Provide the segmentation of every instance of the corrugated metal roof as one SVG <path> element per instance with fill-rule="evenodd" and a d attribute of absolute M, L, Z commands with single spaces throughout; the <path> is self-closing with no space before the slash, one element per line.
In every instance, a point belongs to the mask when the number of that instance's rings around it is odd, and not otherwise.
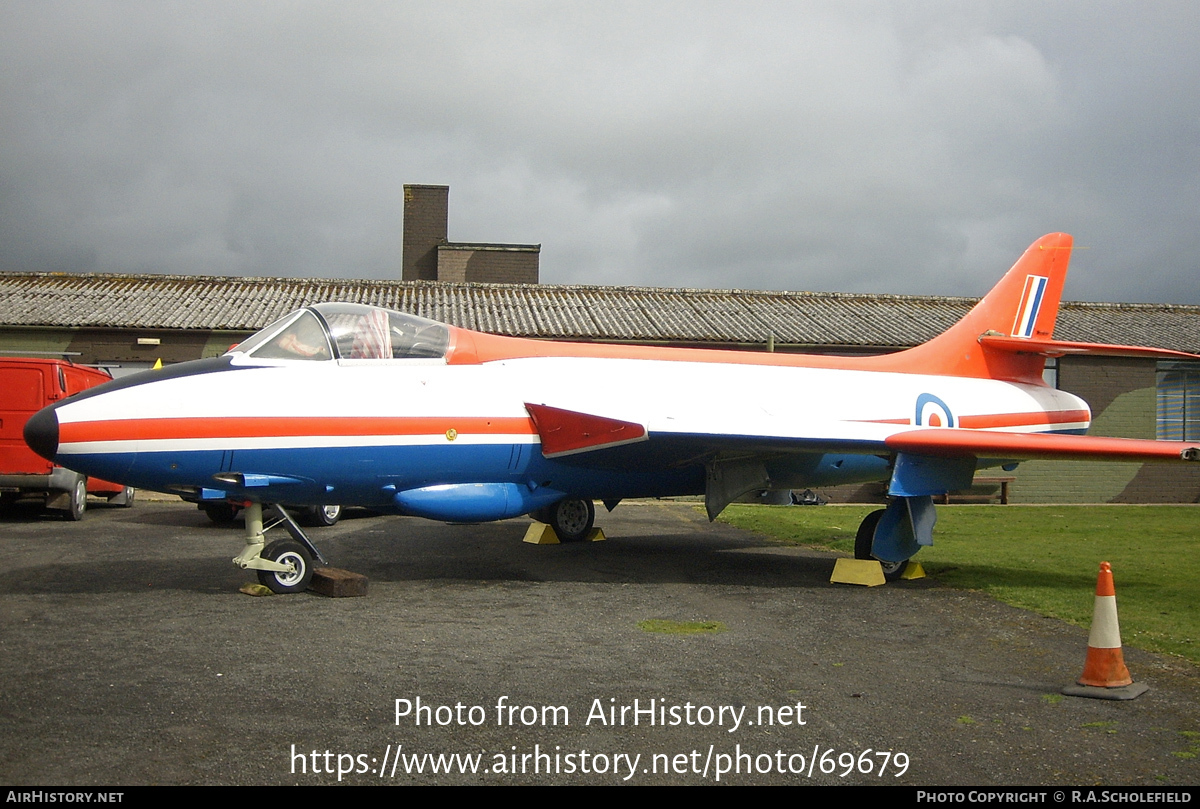
<path fill-rule="evenodd" d="M 771 333 L 779 345 L 897 347 L 921 343 L 949 327 L 975 303 L 973 298 L 530 284 L 477 284 L 416 281 L 36 273 L 0 273 L 0 324 L 21 327 L 88 327 L 252 331 L 302 305 L 329 300 L 358 302 L 401 310 L 471 329 L 508 335 L 589 340 L 727 343 L 764 343 Z M 1152 345 L 1200 353 L 1200 306 L 1147 304 L 1064 303 L 1055 336 L 1063 340 Z"/>

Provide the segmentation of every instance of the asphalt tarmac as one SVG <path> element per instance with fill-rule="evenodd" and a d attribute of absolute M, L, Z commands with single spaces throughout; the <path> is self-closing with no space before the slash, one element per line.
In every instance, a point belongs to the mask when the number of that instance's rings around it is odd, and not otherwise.
<path fill-rule="evenodd" d="M 1200 783 L 1200 669 L 1184 661 L 1125 649 L 1133 676 L 1152 690 L 1133 702 L 1094 701 L 1058 695 L 1082 671 L 1087 632 L 927 580 L 870 589 L 829 584 L 833 555 L 773 545 L 726 525 L 708 523 L 692 503 L 634 502 L 596 519 L 610 538 L 601 543 L 537 546 L 522 543 L 528 518 L 470 527 L 352 513 L 336 526 L 310 532 L 332 564 L 370 577 L 365 598 L 333 599 L 315 594 L 250 598 L 238 588 L 254 578 L 228 562 L 241 548 L 241 530 L 216 527 L 188 503 L 139 501 L 132 509 L 92 508 L 80 524 L 33 512 L 6 515 L 0 530 L 0 784 L 75 786 L 163 784 L 615 784 L 1186 785 Z M 654 620 L 718 622 L 725 631 L 695 634 L 652 633 L 639 624 Z"/>

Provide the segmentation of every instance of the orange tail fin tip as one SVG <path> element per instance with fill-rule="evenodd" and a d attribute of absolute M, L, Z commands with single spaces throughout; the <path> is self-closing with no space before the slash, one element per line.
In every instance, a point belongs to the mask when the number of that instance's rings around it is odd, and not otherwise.
<path fill-rule="evenodd" d="M 1031 345 L 1052 339 L 1063 287 L 1067 273 L 1073 241 L 1069 234 L 1052 232 L 1032 244 L 1006 274 L 970 311 L 965 317 L 941 335 L 902 354 L 911 367 L 924 373 L 1041 383 L 1044 361 L 1042 354 L 1020 351 L 1016 340 L 1029 340 Z M 1009 345 L 985 344 L 984 336 L 1009 337 Z"/>

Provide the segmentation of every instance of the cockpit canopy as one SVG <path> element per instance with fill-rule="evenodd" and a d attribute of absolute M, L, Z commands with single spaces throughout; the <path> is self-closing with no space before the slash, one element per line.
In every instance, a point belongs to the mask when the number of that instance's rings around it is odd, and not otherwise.
<path fill-rule="evenodd" d="M 342 303 L 322 303 L 293 312 L 256 333 L 230 351 L 258 359 L 281 360 L 313 360 L 441 359 L 445 357 L 449 342 L 449 329 L 443 324 L 405 313 L 360 304 Z"/>

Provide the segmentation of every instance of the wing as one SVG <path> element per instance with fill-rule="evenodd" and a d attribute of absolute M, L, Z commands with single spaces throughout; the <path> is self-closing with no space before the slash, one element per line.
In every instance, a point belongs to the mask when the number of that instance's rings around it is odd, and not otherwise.
<path fill-rule="evenodd" d="M 886 439 L 885 443 L 890 450 L 931 456 L 952 458 L 969 456 L 1018 460 L 1041 459 L 1068 460 L 1111 460 L 1141 462 L 1183 460 L 1200 460 L 1200 443 L 1042 433 L 1012 433 L 962 429 L 924 429 L 899 432 Z"/>
<path fill-rule="evenodd" d="M 597 468 L 626 469 L 655 465 L 666 467 L 703 464 L 706 470 L 706 508 L 713 519 L 728 503 L 750 491 L 778 486 L 771 471 L 789 456 L 803 459 L 792 468 L 817 473 L 821 457 L 849 475 L 869 475 L 860 479 L 885 479 L 891 474 L 890 493 L 911 495 L 952 490 L 969 486 L 979 460 L 1000 461 L 1038 459 L 1073 460 L 1114 460 L 1134 462 L 1200 460 L 1200 444 L 1050 433 L 1028 433 L 956 428 L 913 428 L 909 424 L 845 421 L 800 424 L 760 413 L 752 417 L 738 419 L 734 431 L 708 417 L 663 417 L 660 422 L 640 423 L 540 404 L 525 404 L 542 439 L 543 455 Z M 854 455 L 887 457 L 887 464 L 875 458 L 875 467 L 830 459 Z"/>

